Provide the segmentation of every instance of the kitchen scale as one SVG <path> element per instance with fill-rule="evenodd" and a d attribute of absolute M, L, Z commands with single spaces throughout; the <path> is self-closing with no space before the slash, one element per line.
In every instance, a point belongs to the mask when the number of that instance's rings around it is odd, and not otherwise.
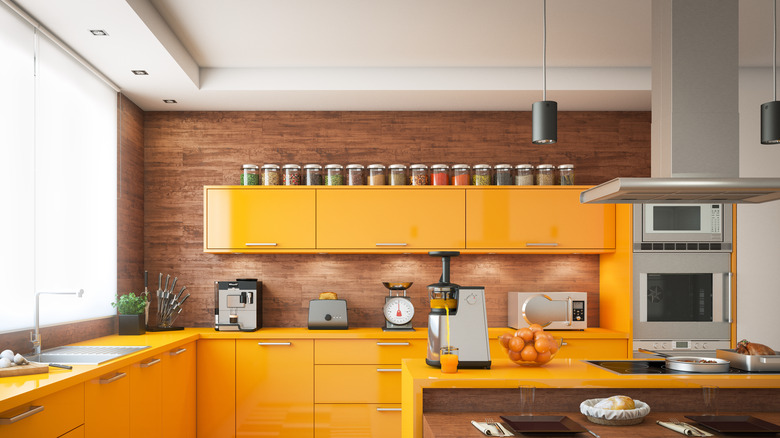
<path fill-rule="evenodd" d="M 414 331 L 411 322 L 414 315 L 414 307 L 409 297 L 407 296 L 406 291 L 413 283 L 411 282 L 383 282 L 383 284 L 389 291 L 389 296 L 385 297 L 385 303 L 383 308 L 383 312 L 386 322 L 385 326 L 382 331 Z"/>

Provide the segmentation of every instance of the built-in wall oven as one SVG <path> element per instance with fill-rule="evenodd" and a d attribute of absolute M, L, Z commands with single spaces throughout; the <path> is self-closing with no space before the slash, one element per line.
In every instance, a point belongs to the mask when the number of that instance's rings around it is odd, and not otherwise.
<path fill-rule="evenodd" d="M 676 354 L 691 354 L 714 357 L 717 348 L 730 349 L 732 304 L 731 293 L 732 276 L 731 269 L 731 206 L 699 205 L 696 209 L 677 212 L 646 205 L 636 205 L 634 210 L 633 299 L 633 342 L 634 357 L 648 357 L 637 348 Z M 658 229 L 658 222 L 648 226 L 649 216 L 659 221 L 659 213 L 668 239 L 652 242 L 656 249 L 637 246 L 636 237 L 649 229 Z M 703 214 L 711 221 L 707 232 L 703 232 Z M 677 233 L 678 229 L 699 229 L 694 233 Z M 720 245 L 698 246 L 706 241 Z M 650 243 L 644 238 L 640 238 L 641 243 Z M 686 235 L 678 240 L 672 239 L 673 237 Z"/>

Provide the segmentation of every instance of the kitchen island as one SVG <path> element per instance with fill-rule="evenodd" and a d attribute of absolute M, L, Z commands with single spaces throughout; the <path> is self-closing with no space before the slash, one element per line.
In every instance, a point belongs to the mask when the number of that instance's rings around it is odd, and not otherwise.
<path fill-rule="evenodd" d="M 588 423 L 579 413 L 579 405 L 583 400 L 622 394 L 645 401 L 656 411 L 679 412 L 689 413 L 702 404 L 701 386 L 708 385 L 719 386 L 718 398 L 723 406 L 728 399 L 730 410 L 737 412 L 780 412 L 780 374 L 769 375 L 743 374 L 635 375 L 622 375 L 605 370 L 576 359 L 554 359 L 544 367 L 525 367 L 516 365 L 507 359 L 494 358 L 491 370 L 460 370 L 455 374 L 444 374 L 438 369 L 427 366 L 423 359 L 404 359 L 402 366 L 402 429 L 404 438 L 423 437 L 423 414 L 430 412 L 465 413 L 472 412 L 491 413 L 495 420 L 500 415 L 516 413 L 518 402 L 517 387 L 521 385 L 536 386 L 535 410 L 542 412 L 566 412 Z"/>

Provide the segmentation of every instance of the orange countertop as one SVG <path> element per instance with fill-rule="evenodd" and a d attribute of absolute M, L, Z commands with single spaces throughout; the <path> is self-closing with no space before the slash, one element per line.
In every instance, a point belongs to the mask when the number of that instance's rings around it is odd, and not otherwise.
<path fill-rule="evenodd" d="M 147 345 L 151 347 L 99 365 L 74 365 L 72 370 L 66 370 L 50 367 L 49 373 L 6 377 L 0 378 L 0 413 L 69 387 L 101 376 L 123 367 L 199 339 L 278 339 L 282 338 L 297 339 L 427 339 L 427 328 L 418 328 L 413 331 L 399 331 L 387 332 L 379 328 L 356 328 L 345 330 L 309 330 L 305 328 L 287 328 L 271 327 L 252 332 L 219 332 L 211 328 L 187 328 L 181 331 L 163 332 L 148 332 L 144 335 L 132 336 L 111 335 L 73 344 L 74 345 L 137 346 Z M 601 339 L 628 338 L 627 334 L 599 328 L 594 328 L 582 331 L 552 332 L 567 338 L 590 339 Z M 489 333 L 491 340 L 512 329 L 506 328 L 490 328 Z"/>

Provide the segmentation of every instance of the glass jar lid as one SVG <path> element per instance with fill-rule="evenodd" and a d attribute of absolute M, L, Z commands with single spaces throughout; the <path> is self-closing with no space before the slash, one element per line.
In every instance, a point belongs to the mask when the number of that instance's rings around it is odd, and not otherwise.
<path fill-rule="evenodd" d="M 478 164 L 473 166 L 474 169 L 491 169 L 491 166 L 487 164 Z"/>
<path fill-rule="evenodd" d="M 407 167 L 406 165 L 402 164 L 392 164 L 387 167 L 390 169 L 394 169 L 399 170 L 406 169 Z"/>
<path fill-rule="evenodd" d="M 449 169 L 449 166 L 445 164 L 435 164 L 431 166 L 432 171 L 433 169 L 444 170 Z"/>
<path fill-rule="evenodd" d="M 493 167 L 497 170 L 502 169 L 508 170 L 512 168 L 513 167 L 509 164 L 498 164 Z"/>
<path fill-rule="evenodd" d="M 554 166 L 549 164 L 541 164 L 537 166 L 536 165 L 536 169 L 543 170 L 550 170 L 554 168 Z"/>
<path fill-rule="evenodd" d="M 558 166 L 558 169 L 573 169 L 574 167 L 574 165 L 572 164 L 563 164 Z"/>
<path fill-rule="evenodd" d="M 385 166 L 381 164 L 372 164 L 367 166 L 368 169 L 385 169 Z"/>
<path fill-rule="evenodd" d="M 244 169 L 259 169 L 259 166 L 252 164 L 243 164 L 242 167 Z"/>
<path fill-rule="evenodd" d="M 470 166 L 467 164 L 456 164 L 451 167 L 454 169 L 470 169 Z"/>
<path fill-rule="evenodd" d="M 365 167 L 365 166 L 358 164 L 350 164 L 345 167 L 348 169 L 364 169 Z"/>
<path fill-rule="evenodd" d="M 527 164 L 520 164 L 516 166 L 516 169 L 521 170 L 528 170 L 533 169 L 533 165 Z"/>
<path fill-rule="evenodd" d="M 297 164 L 286 164 L 281 168 L 286 169 L 293 169 L 291 170 L 300 169 L 301 167 L 301 166 Z"/>
<path fill-rule="evenodd" d="M 408 167 L 411 169 L 427 169 L 428 167 L 426 165 L 422 164 L 413 164 Z"/>
<path fill-rule="evenodd" d="M 325 166 L 325 169 L 343 169 L 343 166 L 339 164 L 329 164 Z"/>
<path fill-rule="evenodd" d="M 280 166 L 276 164 L 264 164 L 262 167 L 262 169 L 279 169 Z"/>
<path fill-rule="evenodd" d="M 322 169 L 322 166 L 318 164 L 308 164 L 304 166 L 304 169 Z"/>

